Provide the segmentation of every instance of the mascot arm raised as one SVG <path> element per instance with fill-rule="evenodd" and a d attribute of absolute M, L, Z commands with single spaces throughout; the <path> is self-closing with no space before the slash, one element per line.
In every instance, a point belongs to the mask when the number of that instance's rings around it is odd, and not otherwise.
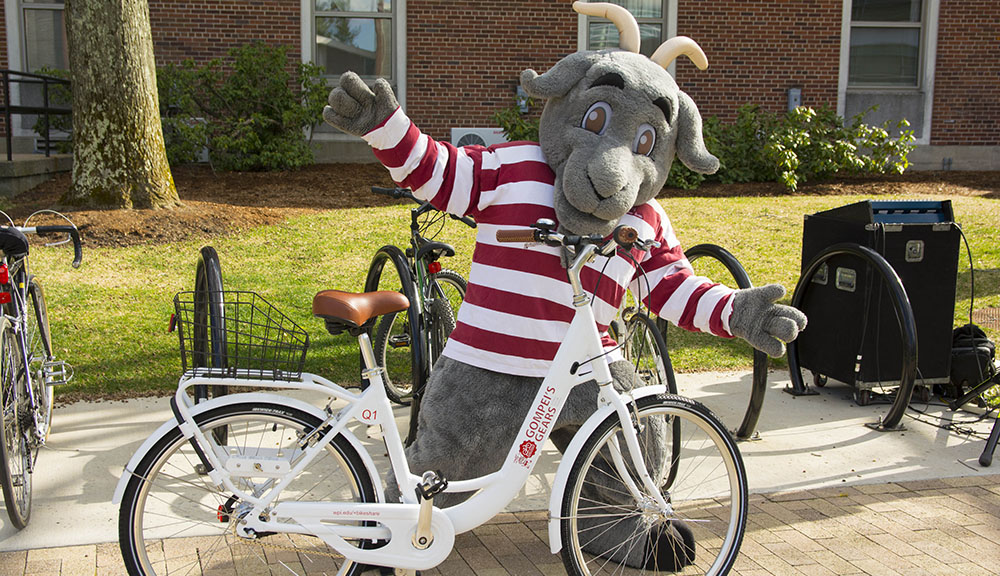
<path fill-rule="evenodd" d="M 323 117 L 327 123 L 347 133 L 360 137 L 370 132 L 389 117 L 399 106 L 390 85 L 385 79 L 378 78 L 371 89 L 356 73 L 346 72 L 340 76 L 339 86 L 333 89 L 328 98 L 328 105 L 324 108 Z"/>

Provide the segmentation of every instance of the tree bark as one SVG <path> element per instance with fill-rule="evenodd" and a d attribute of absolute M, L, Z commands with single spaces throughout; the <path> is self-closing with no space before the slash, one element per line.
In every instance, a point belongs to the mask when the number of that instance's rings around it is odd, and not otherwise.
<path fill-rule="evenodd" d="M 170 208 L 180 203 L 166 156 L 159 109 L 155 64 L 147 0 L 66 0 L 65 4 L 73 98 L 73 159 L 72 186 L 67 199 L 72 202 L 127 208 Z"/>

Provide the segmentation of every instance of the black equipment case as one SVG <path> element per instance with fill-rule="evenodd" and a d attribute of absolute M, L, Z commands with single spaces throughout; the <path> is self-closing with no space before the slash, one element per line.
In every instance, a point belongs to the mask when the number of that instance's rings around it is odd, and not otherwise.
<path fill-rule="evenodd" d="M 927 386 L 949 382 L 960 230 L 954 225 L 951 201 L 872 201 L 868 200 L 805 216 L 803 233 L 802 268 L 803 273 L 818 253 L 832 245 L 847 242 L 871 248 L 885 258 L 900 278 L 912 308 L 917 330 L 918 352 L 918 385 Z M 827 260 L 807 286 L 801 305 L 809 320 L 808 328 L 799 336 L 798 353 L 802 367 L 864 390 L 880 385 L 898 385 L 902 358 L 901 339 L 893 304 L 880 276 L 868 268 L 863 260 L 853 255 L 838 255 Z"/>

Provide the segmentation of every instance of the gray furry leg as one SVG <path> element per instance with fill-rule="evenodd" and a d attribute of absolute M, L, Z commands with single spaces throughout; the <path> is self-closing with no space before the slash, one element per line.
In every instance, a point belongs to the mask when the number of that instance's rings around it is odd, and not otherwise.
<path fill-rule="evenodd" d="M 614 562 L 640 568 L 676 571 L 694 561 L 694 538 L 689 527 L 679 520 L 651 525 L 644 522 L 636 509 L 636 504 L 613 464 L 609 451 L 606 447 L 598 454 L 586 479 L 581 496 L 589 505 L 585 516 L 578 517 L 577 524 L 581 545 L 586 552 Z M 662 418 L 647 418 L 639 435 L 646 466 L 657 485 L 663 485 L 669 471 L 668 423 Z M 590 382 L 577 387 L 568 399 L 564 420 L 562 415 L 551 438 L 559 449 L 563 451 L 579 427 L 595 409 L 598 390 L 596 383 Z M 620 391 L 631 390 L 639 383 L 629 362 L 618 362 L 611 365 L 615 388 Z M 625 462 L 631 462 L 622 438 L 620 444 Z"/>
<path fill-rule="evenodd" d="M 439 471 L 449 480 L 464 480 L 488 474 L 500 469 L 540 385 L 541 379 L 502 374 L 474 367 L 442 356 L 435 366 L 420 407 L 417 433 L 413 443 L 405 450 L 412 474 L 421 475 L 427 470 Z M 441 494 L 434 499 L 438 507 L 452 506 L 468 498 L 469 494 Z M 390 471 L 386 478 L 388 501 L 399 500 L 399 490 Z"/>

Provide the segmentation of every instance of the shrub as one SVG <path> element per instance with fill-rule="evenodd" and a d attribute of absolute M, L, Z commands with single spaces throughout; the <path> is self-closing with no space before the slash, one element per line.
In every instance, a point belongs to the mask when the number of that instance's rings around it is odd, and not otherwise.
<path fill-rule="evenodd" d="M 724 124 L 716 117 L 708 117 L 703 124 L 703 134 L 706 148 L 720 159 L 720 168 L 715 174 L 707 176 L 691 171 L 678 160 L 673 161 L 666 185 L 683 189 L 694 189 L 707 179 L 727 183 L 758 182 L 780 182 L 793 192 L 800 183 L 831 176 L 838 173 L 867 174 L 902 173 L 908 165 L 907 156 L 913 148 L 914 135 L 905 119 L 898 123 L 899 136 L 891 137 L 889 122 L 876 126 L 867 125 L 862 120 L 865 113 L 855 116 L 848 125 L 833 109 L 799 107 L 782 116 L 766 111 L 755 105 L 748 104 L 739 108 L 734 123 Z M 509 106 L 494 113 L 492 118 L 510 140 L 538 140 L 538 118 L 521 112 L 516 99 Z M 535 104 L 529 97 L 529 108 Z"/>
<path fill-rule="evenodd" d="M 195 161 L 206 147 L 213 166 L 233 171 L 294 169 L 312 162 L 312 154 L 304 132 L 319 122 L 328 90 L 319 67 L 310 63 L 299 63 L 294 79 L 287 68 L 287 48 L 254 43 L 230 50 L 231 61 L 225 67 L 217 59 L 199 67 L 190 60 L 178 65 L 171 64 L 157 70 L 158 88 L 167 154 L 171 164 Z"/>
<path fill-rule="evenodd" d="M 902 173 L 908 165 L 907 155 L 913 148 L 914 135 L 905 119 L 897 125 L 899 136 L 891 137 L 888 122 L 878 126 L 867 125 L 862 120 L 864 114 L 856 115 L 848 125 L 834 110 L 824 107 L 817 109 L 799 107 L 782 116 L 765 111 L 754 105 L 743 105 L 732 124 L 724 125 L 715 117 L 705 120 L 704 131 L 706 147 L 720 159 L 720 170 L 707 178 L 725 183 L 777 181 L 794 191 L 801 182 L 832 176 L 837 173 L 868 174 Z M 676 161 L 667 184 L 686 189 L 696 178 L 691 171 Z"/>
<path fill-rule="evenodd" d="M 531 110 L 534 106 L 534 100 L 529 97 L 525 100 L 529 113 L 521 113 L 520 102 L 517 98 L 507 107 L 493 113 L 492 119 L 503 131 L 509 141 L 538 141 L 539 121 L 538 117 L 530 114 Z"/>

